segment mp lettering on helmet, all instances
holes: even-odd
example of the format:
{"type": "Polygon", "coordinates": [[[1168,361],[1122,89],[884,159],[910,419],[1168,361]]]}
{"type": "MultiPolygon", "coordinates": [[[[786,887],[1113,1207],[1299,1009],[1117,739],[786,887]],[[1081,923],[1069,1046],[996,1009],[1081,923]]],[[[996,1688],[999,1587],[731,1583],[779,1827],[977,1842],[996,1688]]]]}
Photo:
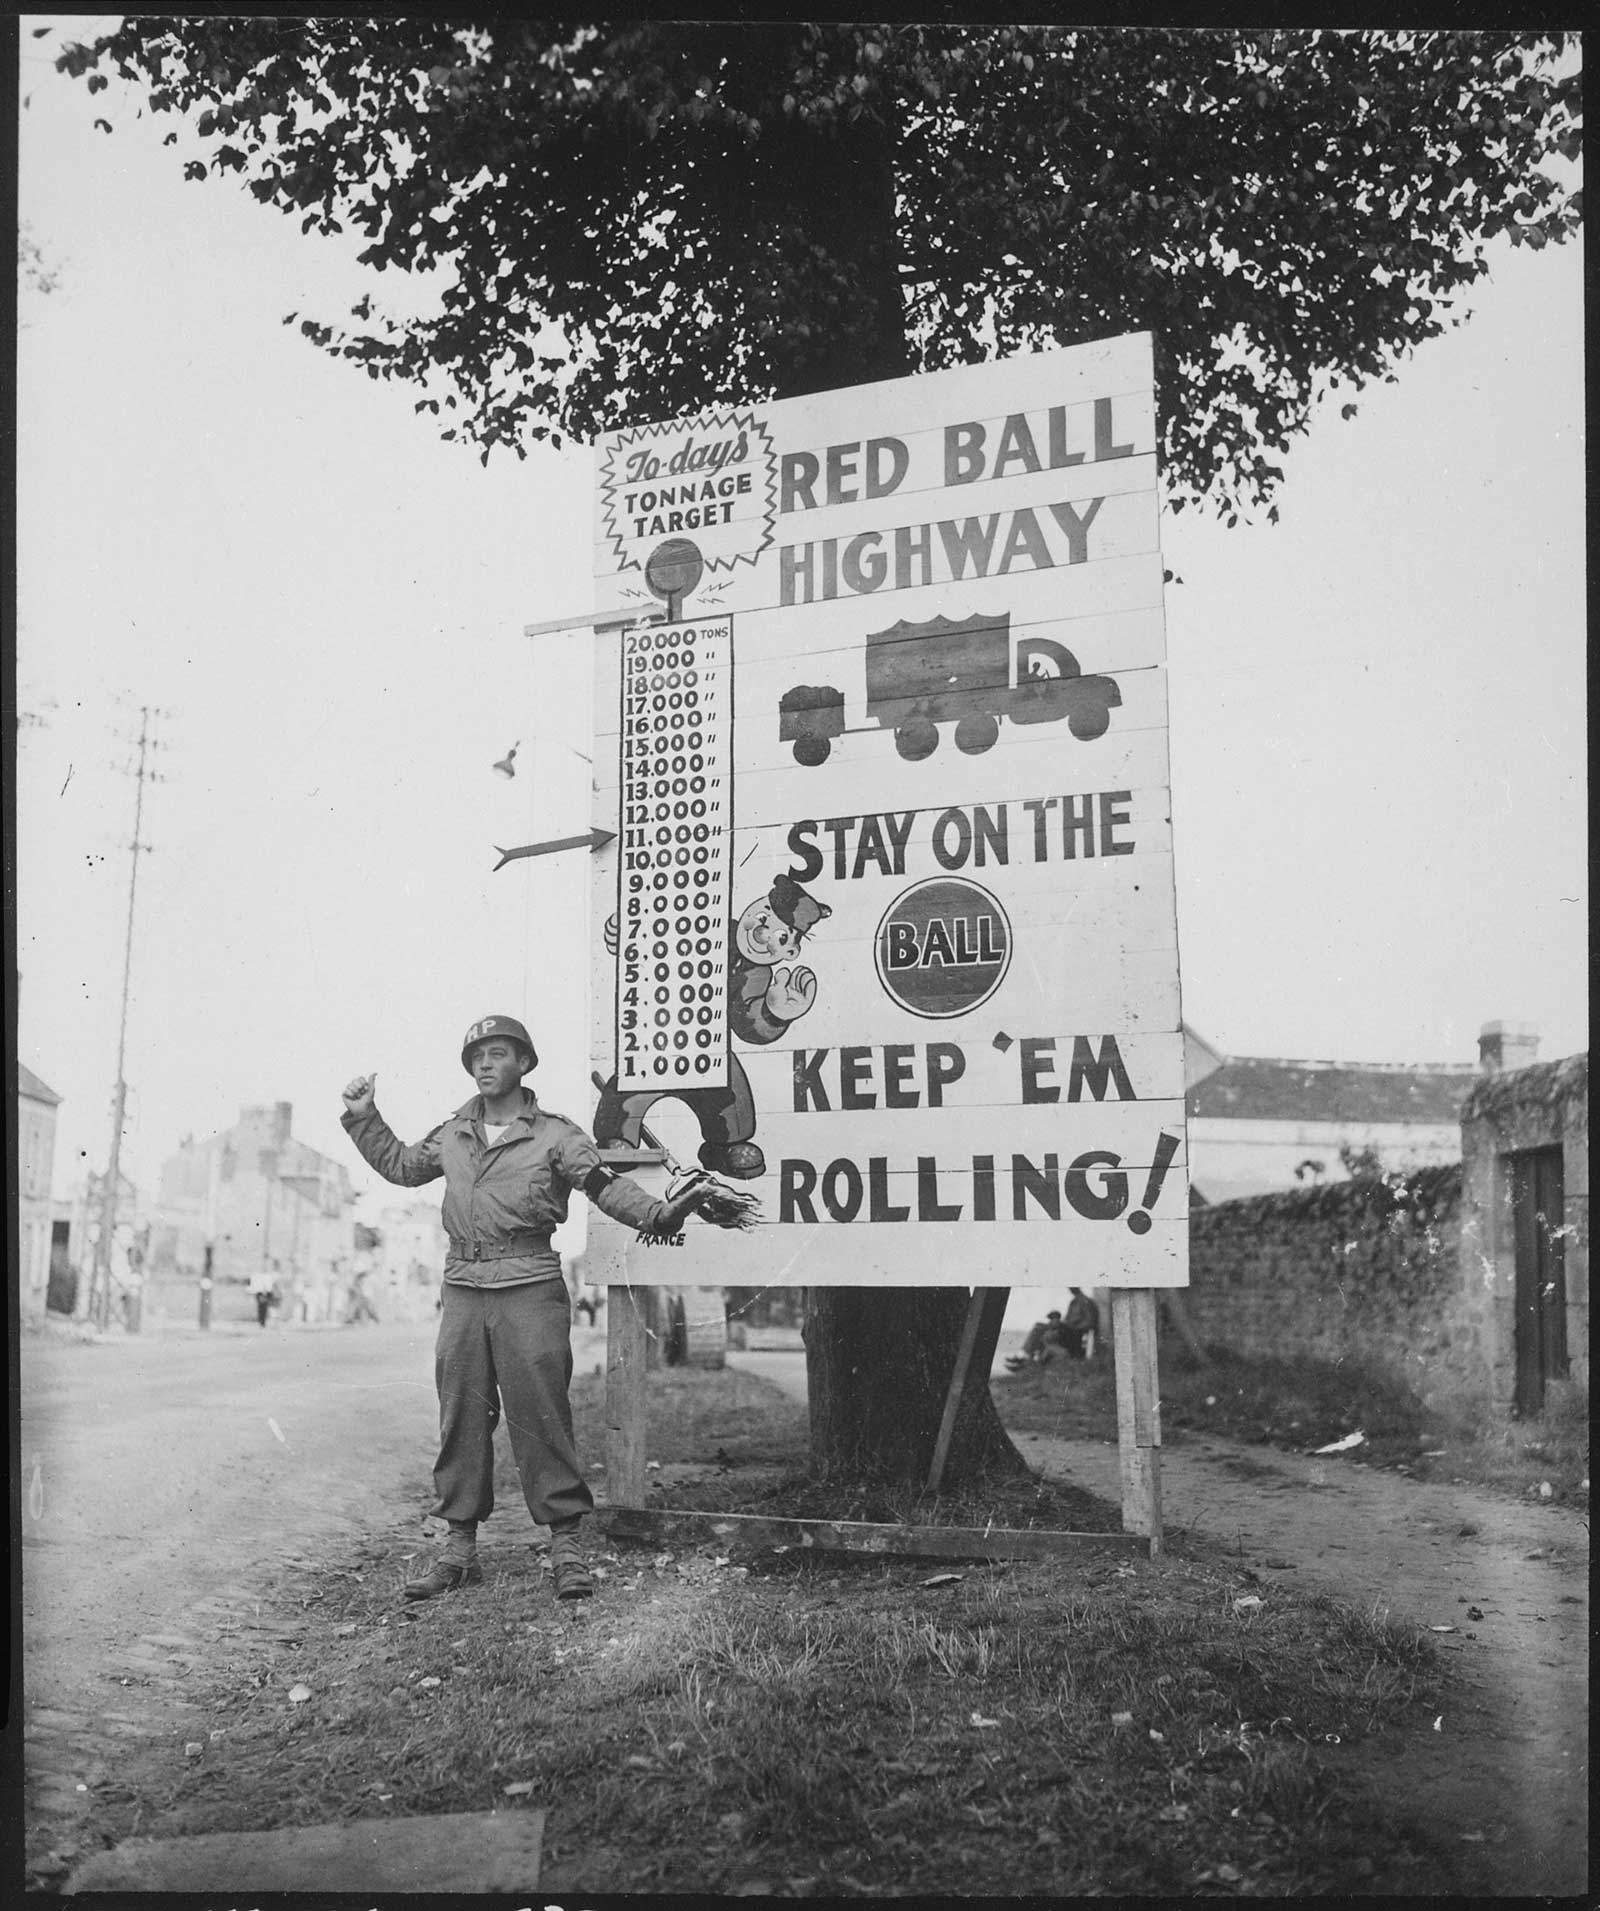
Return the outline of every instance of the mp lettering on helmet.
{"type": "Polygon", "coordinates": [[[461,1057],[463,1066],[471,1071],[470,1055],[474,1046],[481,1042],[493,1039],[502,1039],[515,1043],[530,1056],[529,1067],[537,1066],[538,1059],[537,1052],[525,1026],[516,1018],[503,1015],[491,1015],[474,1022],[467,1031],[462,1042],[461,1057]]]}

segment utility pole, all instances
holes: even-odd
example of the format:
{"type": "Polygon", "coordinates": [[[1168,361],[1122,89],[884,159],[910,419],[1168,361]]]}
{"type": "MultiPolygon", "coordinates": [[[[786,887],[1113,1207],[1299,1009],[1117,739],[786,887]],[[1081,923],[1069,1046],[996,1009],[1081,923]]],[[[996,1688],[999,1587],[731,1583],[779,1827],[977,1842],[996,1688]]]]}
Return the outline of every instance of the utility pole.
{"type": "Polygon", "coordinates": [[[134,829],[130,846],[130,868],[116,1070],[108,1167],[103,1185],[99,1235],[95,1245],[91,1308],[91,1316],[97,1326],[105,1330],[110,1320],[112,1254],[120,1191],[120,1161],[127,1100],[125,1057],[138,865],[141,852],[148,852],[150,846],[141,840],[143,798],[146,782],[159,780],[148,766],[149,756],[157,746],[151,734],[152,718],[166,713],[142,705],[138,752],[134,829]]]}

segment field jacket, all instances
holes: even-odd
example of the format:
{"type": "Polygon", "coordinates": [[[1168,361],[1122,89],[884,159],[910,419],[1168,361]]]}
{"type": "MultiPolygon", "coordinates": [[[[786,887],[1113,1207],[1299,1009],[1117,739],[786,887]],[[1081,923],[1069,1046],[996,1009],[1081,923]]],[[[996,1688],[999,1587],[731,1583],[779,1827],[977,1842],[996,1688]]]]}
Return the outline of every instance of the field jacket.
{"type": "Polygon", "coordinates": [[[522,1089],[522,1109],[492,1144],[482,1126],[483,1097],[475,1096],[416,1144],[403,1144],[375,1109],[361,1116],[345,1111],[341,1122],[365,1160],[383,1179],[408,1188],[445,1178],[442,1221],[450,1243],[444,1273],[447,1283],[494,1288],[560,1277],[560,1262],[549,1237],[567,1217],[570,1193],[578,1189],[612,1219],[639,1230],[659,1229],[668,1212],[666,1205],[603,1166],[593,1140],[567,1117],[542,1110],[531,1090],[522,1089]]]}

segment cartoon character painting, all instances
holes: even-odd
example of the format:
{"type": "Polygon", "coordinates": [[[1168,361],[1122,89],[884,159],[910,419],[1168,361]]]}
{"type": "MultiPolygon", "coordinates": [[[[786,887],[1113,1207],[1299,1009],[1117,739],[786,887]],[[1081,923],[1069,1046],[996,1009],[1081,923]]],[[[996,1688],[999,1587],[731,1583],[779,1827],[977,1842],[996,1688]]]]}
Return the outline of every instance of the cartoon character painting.
{"type": "MultiPolygon", "coordinates": [[[[814,1005],[818,984],[812,968],[796,961],[806,936],[833,912],[786,874],[779,874],[766,895],[747,904],[731,928],[726,1015],[731,1033],[744,1043],[765,1046],[777,1040],[814,1005]]],[[[765,1172],[765,1158],[755,1139],[757,1114],[747,1077],[735,1051],[731,1051],[726,1087],[619,1090],[615,1075],[603,1086],[593,1122],[594,1138],[603,1150],[609,1144],[640,1145],[642,1119],[656,1101],[671,1096],[694,1111],[702,1134],[698,1160],[704,1168],[738,1179],[753,1179],[765,1172]]],[[[615,954],[618,928],[614,917],[605,924],[606,948],[615,954]]]]}

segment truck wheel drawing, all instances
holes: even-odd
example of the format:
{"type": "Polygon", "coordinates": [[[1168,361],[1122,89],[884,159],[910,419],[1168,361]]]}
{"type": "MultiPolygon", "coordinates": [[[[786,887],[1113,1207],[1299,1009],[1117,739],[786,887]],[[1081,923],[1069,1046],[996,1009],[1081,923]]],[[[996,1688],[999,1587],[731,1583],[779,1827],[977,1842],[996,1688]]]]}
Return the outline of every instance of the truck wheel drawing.
{"type": "MultiPolygon", "coordinates": [[[[941,724],[953,723],[955,747],[967,755],[981,755],[998,741],[1002,716],[1020,724],[1066,721],[1074,737],[1089,742],[1107,733],[1111,710],[1121,705],[1121,689],[1111,677],[1084,674],[1072,651],[1048,637],[1027,637],[1016,644],[1014,682],[1009,615],[952,620],[942,616],[920,623],[905,621],[867,636],[865,666],[868,718],[893,732],[897,752],[907,761],[923,761],[938,748],[941,724]]],[[[845,732],[844,695],[832,686],[795,686],[780,699],[780,740],[792,742],[796,762],[813,767],[827,760],[833,738],[845,732]]]]}

